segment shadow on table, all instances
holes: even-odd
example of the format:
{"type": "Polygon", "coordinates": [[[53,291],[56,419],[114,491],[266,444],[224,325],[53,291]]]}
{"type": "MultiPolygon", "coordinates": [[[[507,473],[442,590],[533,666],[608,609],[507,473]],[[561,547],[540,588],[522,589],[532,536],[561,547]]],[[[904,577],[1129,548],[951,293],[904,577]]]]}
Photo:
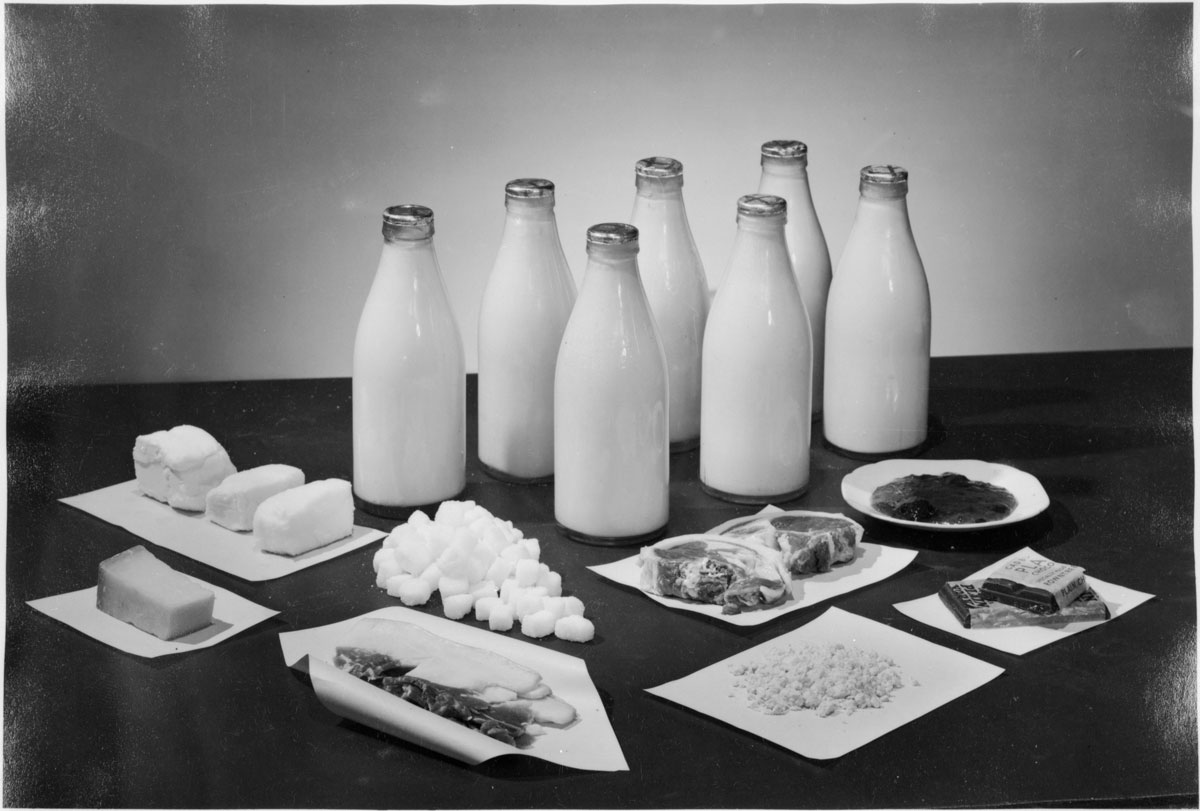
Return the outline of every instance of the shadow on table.
{"type": "Polygon", "coordinates": [[[1103,424],[1099,414],[1096,422],[1084,425],[1027,422],[998,425],[950,425],[946,426],[947,444],[957,448],[967,448],[972,457],[989,461],[1035,459],[1116,453],[1147,448],[1176,446],[1190,448],[1192,440],[1190,429],[1179,426],[1165,430],[1161,424],[1103,424]]]}
{"type": "Polygon", "coordinates": [[[933,381],[930,394],[931,404],[948,413],[953,413],[961,417],[980,417],[1021,408],[1034,408],[1044,406],[1077,406],[1095,398],[1085,390],[1066,386],[1006,388],[983,387],[959,388],[939,385],[939,381],[933,381]]]}

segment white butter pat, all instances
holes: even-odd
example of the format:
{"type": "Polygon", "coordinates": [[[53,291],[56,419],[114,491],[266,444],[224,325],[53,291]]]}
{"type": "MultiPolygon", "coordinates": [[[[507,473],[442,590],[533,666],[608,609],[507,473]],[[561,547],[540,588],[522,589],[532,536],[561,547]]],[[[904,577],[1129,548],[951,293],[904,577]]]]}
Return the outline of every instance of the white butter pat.
{"type": "Polygon", "coordinates": [[[352,534],[354,509],[351,483],[336,478],[311,482],[269,497],[259,505],[253,520],[253,530],[262,551],[291,556],[297,556],[352,534]]]}
{"type": "Polygon", "coordinates": [[[207,493],[206,501],[206,517],[211,521],[232,530],[244,531],[253,529],[254,514],[261,503],[269,497],[304,484],[306,475],[299,468],[282,464],[267,464],[232,474],[207,493]]]}
{"type": "Polygon", "coordinates": [[[174,639],[209,626],[213,621],[214,593],[168,566],[139,545],[100,562],[96,604],[99,610],[164,640],[174,639]]]}
{"type": "Polygon", "coordinates": [[[137,482],[141,492],[180,510],[205,511],[207,493],[236,470],[224,448],[207,431],[191,425],[182,425],[137,437],[132,451],[137,482]]]}

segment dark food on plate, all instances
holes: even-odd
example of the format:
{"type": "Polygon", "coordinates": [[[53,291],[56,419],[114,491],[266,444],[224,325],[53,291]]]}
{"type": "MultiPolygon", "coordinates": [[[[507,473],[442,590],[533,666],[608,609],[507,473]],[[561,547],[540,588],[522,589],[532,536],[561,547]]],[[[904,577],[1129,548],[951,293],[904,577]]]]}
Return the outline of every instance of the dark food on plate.
{"type": "Polygon", "coordinates": [[[641,568],[641,587],[649,593],[720,605],[723,613],[734,614],[744,610],[778,604],[791,596],[789,577],[778,553],[770,549],[740,540],[704,535],[685,535],[665,540],[641,550],[638,563],[641,568]]]}
{"type": "Polygon", "coordinates": [[[1001,520],[1012,513],[1017,503],[1016,498],[1005,488],[969,478],[961,474],[948,472],[940,474],[917,474],[901,477],[876,488],[871,495],[870,503],[872,508],[893,518],[924,523],[951,524],[972,524],[1001,520]]]}
{"type": "Polygon", "coordinates": [[[836,564],[854,560],[856,544],[863,538],[863,527],[843,515],[802,511],[788,511],[765,515],[759,515],[727,522],[713,530],[713,534],[756,542],[781,553],[786,570],[793,576],[827,572],[836,564]]]}
{"type": "Polygon", "coordinates": [[[1059,626],[1078,621],[1103,620],[1110,616],[1108,608],[1092,588],[1088,588],[1066,607],[1054,613],[1038,613],[989,599],[981,588],[984,580],[970,581],[946,582],[939,591],[938,596],[965,628],[983,628],[1025,626],[1059,626]]]}
{"type": "Polygon", "coordinates": [[[355,623],[336,650],[333,664],[342,670],[426,710],[456,722],[509,745],[525,747],[547,726],[563,728],[576,720],[575,708],[558,698],[536,672],[495,653],[447,640],[409,623],[368,617],[355,623]]]}

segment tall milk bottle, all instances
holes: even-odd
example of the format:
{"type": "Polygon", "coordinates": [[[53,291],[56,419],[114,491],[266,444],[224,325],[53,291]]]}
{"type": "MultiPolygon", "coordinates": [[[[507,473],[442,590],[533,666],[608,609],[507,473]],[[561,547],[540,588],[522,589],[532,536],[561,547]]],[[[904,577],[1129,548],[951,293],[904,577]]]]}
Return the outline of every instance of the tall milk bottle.
{"type": "Polygon", "coordinates": [[[836,447],[855,453],[884,454],[908,450],[925,442],[927,430],[931,320],[930,295],[924,269],[912,233],[906,204],[908,171],[896,166],[883,165],[863,167],[860,174],[860,197],[853,226],[832,282],[827,308],[824,437],[836,447]]]}
{"type": "Polygon", "coordinates": [[[432,210],[418,204],[388,207],[383,216],[383,246],[380,262],[358,324],[354,350],[352,386],[353,481],[356,502],[362,510],[385,517],[404,518],[416,507],[429,505],[458,495],[465,487],[465,354],[433,246],[434,218],[432,210]]]}
{"type": "Polygon", "coordinates": [[[806,143],[792,140],[777,140],[764,143],[761,148],[761,174],[758,192],[783,197],[787,202],[787,221],[785,232],[793,268],[807,312],[812,333],[813,360],[812,399],[814,420],[821,416],[823,403],[825,310],[832,274],[830,254],[813,202],[807,174],[808,150],[806,143]]]}
{"type": "Polygon", "coordinates": [[[787,202],[779,196],[755,194],[737,200],[737,229],[727,274],[716,292],[708,319],[703,350],[700,470],[701,487],[713,496],[740,503],[765,503],[792,499],[808,488],[810,473],[812,340],[805,307],[791,267],[785,235],[787,202]]]}
{"type": "Polygon", "coordinates": [[[668,418],[669,408],[667,361],[640,277],[637,260],[639,231],[631,224],[603,223],[587,230],[587,264],[577,300],[567,325],[557,359],[555,383],[555,461],[554,490],[556,522],[567,537],[589,543],[608,545],[636,545],[664,534],[668,518],[669,444],[668,418]]]}
{"type": "Polygon", "coordinates": [[[635,167],[636,191],[631,223],[638,228],[640,248],[638,262],[643,282],[667,360],[671,398],[669,419],[671,450],[677,452],[696,448],[700,434],[700,401],[701,353],[709,300],[708,282],[688,222],[682,193],[683,167],[681,161],[663,157],[652,157],[638,161],[635,167]]]}
{"type": "Polygon", "coordinates": [[[553,401],[555,368],[558,350],[577,292],[560,241],[554,210],[555,186],[545,179],[521,179],[508,182],[505,191],[506,218],[497,255],[484,291],[478,325],[478,454],[485,471],[498,479],[517,482],[549,481],[554,469],[553,401]]]}

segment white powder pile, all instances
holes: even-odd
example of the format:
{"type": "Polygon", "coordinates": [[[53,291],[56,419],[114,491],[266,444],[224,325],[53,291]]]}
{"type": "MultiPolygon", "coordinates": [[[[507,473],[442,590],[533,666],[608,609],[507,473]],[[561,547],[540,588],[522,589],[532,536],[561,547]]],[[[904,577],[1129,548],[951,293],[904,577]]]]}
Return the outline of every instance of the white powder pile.
{"type": "Polygon", "coordinates": [[[744,689],[749,708],[766,714],[777,715],[805,709],[815,710],[818,716],[824,717],[840,712],[849,714],[863,708],[878,708],[903,684],[902,671],[893,661],[874,652],[838,643],[805,644],[773,649],[769,654],[743,664],[730,665],[735,687],[744,689]]]}

